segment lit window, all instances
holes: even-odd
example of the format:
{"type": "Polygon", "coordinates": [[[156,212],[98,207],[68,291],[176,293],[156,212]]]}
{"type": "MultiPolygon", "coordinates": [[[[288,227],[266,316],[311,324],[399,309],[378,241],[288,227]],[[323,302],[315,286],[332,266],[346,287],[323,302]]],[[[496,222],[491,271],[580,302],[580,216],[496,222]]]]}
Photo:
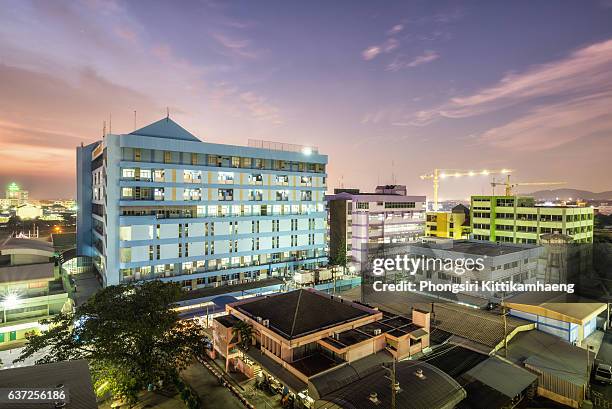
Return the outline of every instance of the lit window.
{"type": "Polygon", "coordinates": [[[121,191],[121,196],[125,198],[132,198],[133,196],[133,189],[130,187],[123,187],[121,191]]]}

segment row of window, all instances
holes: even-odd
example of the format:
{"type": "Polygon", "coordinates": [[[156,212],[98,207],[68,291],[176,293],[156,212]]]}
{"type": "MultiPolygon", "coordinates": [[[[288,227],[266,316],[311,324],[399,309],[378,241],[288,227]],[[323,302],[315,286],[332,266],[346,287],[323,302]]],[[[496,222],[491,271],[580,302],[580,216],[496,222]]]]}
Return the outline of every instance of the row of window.
{"type": "MultiPolygon", "coordinates": [[[[121,190],[121,199],[126,200],[150,200],[163,201],[165,197],[165,189],[162,187],[151,188],[147,187],[123,187],[121,190]]],[[[202,200],[202,188],[184,188],[182,198],[185,201],[198,201],[202,200]]],[[[222,201],[234,201],[234,189],[217,189],[217,200],[222,201]]],[[[259,189],[249,189],[247,197],[249,201],[263,201],[263,190],[259,189]]],[[[312,201],[313,196],[312,191],[300,191],[297,196],[299,201],[312,201]]],[[[275,201],[289,201],[289,191],[276,191],[275,201]]]]}
{"type": "MultiPolygon", "coordinates": [[[[230,257],[208,260],[201,260],[193,262],[185,262],[177,264],[155,264],[157,265],[120,269],[122,281],[146,279],[175,276],[203,272],[220,271],[219,277],[224,281],[237,278],[241,275],[248,277],[253,272],[248,272],[228,274],[223,274],[221,271],[232,268],[239,268],[257,266],[264,266],[272,263],[304,261],[326,256],[324,251],[318,249],[312,250],[299,250],[287,252],[280,252],[261,255],[230,257]]],[[[215,276],[203,280],[218,281],[215,276]]]]}
{"type": "MultiPolygon", "coordinates": [[[[166,170],[162,169],[126,168],[122,168],[121,173],[121,178],[127,180],[162,182],[166,182],[166,170]]],[[[182,170],[182,181],[185,183],[202,183],[203,172],[199,170],[182,170]]],[[[222,184],[233,184],[235,179],[235,172],[218,172],[217,177],[217,183],[222,184]]],[[[248,184],[263,185],[263,174],[248,174],[248,184]]],[[[289,175],[274,175],[273,179],[276,185],[289,186],[289,175]]],[[[298,178],[300,186],[312,186],[313,181],[311,176],[302,176],[298,178]]],[[[325,177],[322,177],[322,184],[325,185],[325,177]]]]}
{"type": "MultiPolygon", "coordinates": [[[[126,216],[155,216],[159,219],[190,218],[217,217],[258,216],[289,215],[301,215],[324,211],[324,205],[321,203],[313,204],[271,205],[223,205],[193,206],[189,207],[183,206],[169,206],[159,207],[149,206],[140,208],[140,207],[121,207],[121,215],[126,216]]],[[[102,209],[102,205],[98,205],[102,209]]]]}
{"type": "MultiPolygon", "coordinates": [[[[161,224],[156,224],[155,229],[152,225],[148,227],[148,234],[146,238],[140,238],[144,240],[161,239],[161,224]]],[[[119,232],[120,240],[125,241],[132,241],[132,226],[121,226],[119,232]]],[[[203,235],[197,236],[195,237],[210,236],[215,236],[215,222],[207,222],[203,224],[203,235]]],[[[189,223],[180,223],[178,226],[178,238],[182,238],[191,237],[189,231],[189,223]]],[[[234,235],[239,234],[238,225],[238,221],[231,221],[229,224],[229,234],[234,235]]],[[[253,220],[251,223],[251,233],[260,233],[260,220],[253,220]]],[[[280,220],[272,220],[272,232],[280,232],[280,220]]],[[[316,222],[314,218],[308,219],[308,230],[316,230],[316,222]]],[[[291,231],[298,231],[298,219],[291,219],[291,231]]],[[[103,234],[103,226],[100,226],[100,230],[96,229],[101,234],[103,234]]]]}
{"type": "MultiPolygon", "coordinates": [[[[203,246],[203,256],[215,255],[215,242],[205,242],[201,243],[178,243],[177,258],[186,258],[190,257],[190,249],[193,250],[194,246],[203,246]]],[[[162,259],[161,254],[161,245],[148,245],[148,258],[150,261],[162,259]]],[[[120,248],[120,263],[128,263],[132,262],[132,247],[120,248]]],[[[235,253],[239,252],[237,240],[229,240],[229,254],[235,253]]],[[[256,237],[251,239],[251,251],[255,251],[260,250],[260,239],[256,237]]],[[[275,235],[272,239],[272,249],[276,249],[280,248],[280,237],[275,235]]],[[[298,235],[290,235],[291,247],[298,246],[298,235]]],[[[315,234],[308,234],[308,245],[312,246],[315,245],[315,234]]]]}
{"type": "Polygon", "coordinates": [[[257,158],[194,153],[189,152],[163,151],[138,148],[122,148],[122,158],[126,161],[193,165],[250,169],[283,170],[300,172],[325,173],[325,164],[257,158]]]}

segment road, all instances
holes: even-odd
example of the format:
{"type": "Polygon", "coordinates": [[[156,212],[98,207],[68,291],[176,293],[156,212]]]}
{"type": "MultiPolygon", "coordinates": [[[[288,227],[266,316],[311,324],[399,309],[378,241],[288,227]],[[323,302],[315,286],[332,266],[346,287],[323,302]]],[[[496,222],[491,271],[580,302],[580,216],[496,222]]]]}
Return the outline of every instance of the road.
{"type": "Polygon", "coordinates": [[[200,363],[194,360],[193,364],[183,371],[181,375],[185,381],[198,393],[204,407],[230,409],[244,409],[244,407],[238,399],[225,387],[219,384],[218,379],[205,367],[200,363]]]}

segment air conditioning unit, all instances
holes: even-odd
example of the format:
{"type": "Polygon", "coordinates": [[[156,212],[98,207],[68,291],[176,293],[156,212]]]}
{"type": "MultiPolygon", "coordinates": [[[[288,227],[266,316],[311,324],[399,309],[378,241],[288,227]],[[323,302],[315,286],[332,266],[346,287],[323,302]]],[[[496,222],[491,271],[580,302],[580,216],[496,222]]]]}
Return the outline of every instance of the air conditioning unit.
{"type": "Polygon", "coordinates": [[[261,324],[262,322],[262,317],[258,317],[260,316],[256,317],[256,319],[257,323],[261,324]]]}
{"type": "Polygon", "coordinates": [[[381,329],[374,329],[373,334],[374,332],[375,337],[377,335],[381,335],[382,331],[381,329]]]}
{"type": "Polygon", "coordinates": [[[269,319],[266,319],[262,321],[263,326],[268,327],[269,327],[269,319]]]}
{"type": "Polygon", "coordinates": [[[336,332],[332,334],[332,338],[336,340],[339,340],[340,336],[340,334],[336,332]]]}

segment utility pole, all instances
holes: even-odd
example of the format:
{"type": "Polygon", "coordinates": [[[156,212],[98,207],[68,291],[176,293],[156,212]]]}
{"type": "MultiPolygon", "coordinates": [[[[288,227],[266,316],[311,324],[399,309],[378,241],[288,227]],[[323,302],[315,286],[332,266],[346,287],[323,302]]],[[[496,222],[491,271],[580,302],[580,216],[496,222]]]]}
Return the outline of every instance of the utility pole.
{"type": "Polygon", "coordinates": [[[585,397],[588,398],[590,397],[589,393],[590,381],[591,372],[590,363],[590,348],[593,348],[587,344],[586,346],[587,358],[587,371],[586,375],[587,375],[586,379],[585,392],[585,397]]]}
{"type": "Polygon", "coordinates": [[[386,379],[390,379],[391,383],[391,409],[396,409],[396,396],[400,389],[399,384],[396,380],[396,359],[394,356],[391,369],[384,365],[382,366],[385,370],[389,371],[391,376],[386,379]]]}
{"type": "Polygon", "coordinates": [[[396,360],[394,357],[393,362],[391,378],[392,381],[391,386],[391,409],[396,409],[396,360]]]}
{"type": "Polygon", "coordinates": [[[508,351],[507,338],[507,312],[506,308],[504,304],[504,299],[502,295],[502,304],[501,302],[502,307],[502,311],[504,326],[504,357],[507,358],[508,351]]]}

